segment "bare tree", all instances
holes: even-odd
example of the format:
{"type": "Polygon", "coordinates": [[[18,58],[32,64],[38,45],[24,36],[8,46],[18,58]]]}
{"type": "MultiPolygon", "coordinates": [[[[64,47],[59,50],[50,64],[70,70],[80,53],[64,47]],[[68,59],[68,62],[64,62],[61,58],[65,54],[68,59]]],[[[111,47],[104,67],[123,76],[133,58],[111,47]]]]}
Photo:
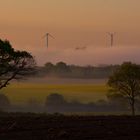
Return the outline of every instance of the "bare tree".
{"type": "Polygon", "coordinates": [[[130,62],[126,62],[122,64],[112,75],[112,76],[109,77],[108,84],[111,88],[112,86],[113,94],[123,95],[121,96],[125,98],[128,99],[132,112],[132,115],[135,115],[135,102],[138,97],[140,94],[140,65],[134,64],[130,62]]]}

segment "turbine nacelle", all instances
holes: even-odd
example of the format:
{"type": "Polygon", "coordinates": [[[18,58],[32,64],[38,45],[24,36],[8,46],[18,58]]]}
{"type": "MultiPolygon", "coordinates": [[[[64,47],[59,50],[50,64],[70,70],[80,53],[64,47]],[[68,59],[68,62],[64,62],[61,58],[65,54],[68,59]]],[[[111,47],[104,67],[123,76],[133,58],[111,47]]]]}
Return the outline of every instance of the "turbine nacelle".
{"type": "Polygon", "coordinates": [[[44,39],[46,36],[46,43],[48,49],[48,38],[50,37],[54,39],[55,39],[50,33],[46,33],[43,37],[44,39]]]}

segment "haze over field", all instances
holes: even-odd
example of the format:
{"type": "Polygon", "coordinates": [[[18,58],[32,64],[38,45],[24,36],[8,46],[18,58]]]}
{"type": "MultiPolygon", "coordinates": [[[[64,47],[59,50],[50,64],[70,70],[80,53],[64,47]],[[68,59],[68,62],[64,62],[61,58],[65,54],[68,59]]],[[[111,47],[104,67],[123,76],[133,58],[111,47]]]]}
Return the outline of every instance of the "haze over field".
{"type": "Polygon", "coordinates": [[[139,63],[140,39],[140,8],[139,10],[140,0],[73,0],[23,0],[1,0],[0,11],[1,22],[0,23],[0,37],[3,39],[8,39],[12,44],[15,48],[24,50],[31,51],[36,58],[39,65],[43,64],[47,61],[56,62],[60,61],[64,61],[70,64],[76,64],[85,65],[90,64],[92,65],[116,63],[121,63],[124,61],[130,61],[134,62],[139,63]],[[47,32],[51,33],[56,39],[49,39],[49,47],[48,50],[45,46],[45,40],[41,37],[47,32]],[[106,32],[116,32],[114,39],[114,47],[110,49],[110,39],[106,32]],[[84,50],[75,50],[76,47],[82,47],[84,46],[88,47],[84,50]]]}

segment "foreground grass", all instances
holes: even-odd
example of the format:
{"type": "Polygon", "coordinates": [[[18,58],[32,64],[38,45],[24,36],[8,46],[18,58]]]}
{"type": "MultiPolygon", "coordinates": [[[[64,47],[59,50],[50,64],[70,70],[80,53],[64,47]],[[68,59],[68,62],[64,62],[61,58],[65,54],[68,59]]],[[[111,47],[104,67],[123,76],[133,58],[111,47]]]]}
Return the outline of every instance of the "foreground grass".
{"type": "Polygon", "coordinates": [[[8,96],[11,102],[14,103],[22,103],[27,102],[31,99],[33,99],[39,102],[44,102],[47,96],[52,93],[57,93],[61,94],[69,101],[77,100],[81,102],[91,102],[96,101],[100,99],[104,99],[108,90],[108,87],[104,84],[90,84],[86,85],[74,84],[69,84],[53,85],[43,84],[35,83],[37,84],[27,83],[14,83],[9,86],[1,91],[3,93],[8,96]]]}

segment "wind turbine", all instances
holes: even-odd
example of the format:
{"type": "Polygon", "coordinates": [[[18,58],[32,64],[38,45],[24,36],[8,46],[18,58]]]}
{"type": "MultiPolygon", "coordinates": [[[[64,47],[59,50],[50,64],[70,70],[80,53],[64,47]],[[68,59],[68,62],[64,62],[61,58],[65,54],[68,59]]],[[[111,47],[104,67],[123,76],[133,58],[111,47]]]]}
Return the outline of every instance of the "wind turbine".
{"type": "Polygon", "coordinates": [[[80,47],[76,47],[75,50],[83,50],[87,49],[87,46],[84,46],[80,47]]]}
{"type": "Polygon", "coordinates": [[[109,34],[111,41],[110,39],[111,43],[111,47],[113,47],[114,43],[114,36],[115,32],[108,32],[108,36],[109,34]]]}
{"type": "Polygon", "coordinates": [[[46,36],[46,43],[48,49],[48,46],[49,36],[54,39],[54,38],[50,33],[46,33],[43,37],[44,39],[46,36]]]}

